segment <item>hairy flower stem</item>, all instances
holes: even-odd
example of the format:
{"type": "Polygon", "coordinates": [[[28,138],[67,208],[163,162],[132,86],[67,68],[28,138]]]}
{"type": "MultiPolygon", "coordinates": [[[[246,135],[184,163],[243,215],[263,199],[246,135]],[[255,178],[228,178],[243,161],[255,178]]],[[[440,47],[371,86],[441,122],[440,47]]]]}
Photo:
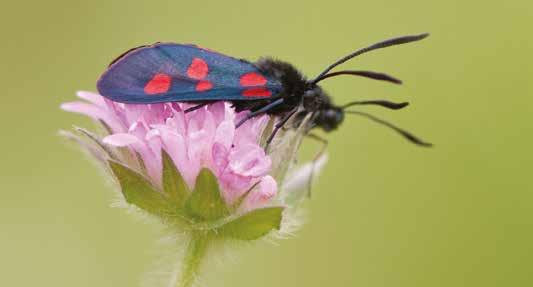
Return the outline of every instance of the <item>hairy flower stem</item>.
{"type": "Polygon", "coordinates": [[[189,241],[185,251],[185,255],[182,267],[181,277],[178,282],[177,287],[192,287],[197,275],[197,273],[204,257],[207,252],[210,240],[209,236],[203,233],[193,233],[189,241]]]}

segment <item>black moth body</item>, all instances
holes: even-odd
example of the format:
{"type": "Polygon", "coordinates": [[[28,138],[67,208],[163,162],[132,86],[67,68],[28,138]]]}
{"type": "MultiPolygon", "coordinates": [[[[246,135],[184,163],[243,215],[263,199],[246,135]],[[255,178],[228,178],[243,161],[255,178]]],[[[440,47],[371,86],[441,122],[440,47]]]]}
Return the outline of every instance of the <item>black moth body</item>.
{"type": "Polygon", "coordinates": [[[250,114],[237,125],[239,125],[251,117],[264,113],[281,117],[267,143],[269,144],[278,130],[283,127],[288,120],[294,116],[296,125],[307,115],[312,114],[308,130],[319,128],[327,132],[337,129],[344,119],[346,114],[353,114],[365,117],[375,122],[391,128],[411,142],[420,146],[432,146],[408,132],[390,123],[364,112],[350,110],[346,108],[358,105],[375,105],[394,110],[403,108],[407,106],[407,102],[397,103],[381,100],[356,101],[340,106],[334,104],[329,96],[318,84],[321,80],[341,75],[352,75],[399,84],[401,81],[386,74],[368,71],[358,71],[348,70],[329,73],[333,68],[361,54],[374,50],[420,40],[428,36],[427,34],[407,36],[386,40],[359,50],[339,60],[331,65],[316,78],[309,80],[297,69],[290,63],[271,58],[263,58],[254,64],[264,73],[277,79],[282,83],[283,89],[279,94],[272,98],[253,101],[234,101],[233,105],[237,111],[250,110],[250,114]]]}
{"type": "MultiPolygon", "coordinates": [[[[343,109],[332,104],[331,98],[319,85],[312,85],[302,73],[295,68],[292,64],[271,58],[264,58],[259,60],[256,64],[263,72],[276,78],[283,84],[284,89],[280,96],[285,99],[283,103],[270,109],[267,113],[274,115],[285,115],[293,111],[299,107],[304,108],[294,114],[297,119],[303,119],[307,114],[312,113],[313,117],[311,127],[318,127],[328,132],[337,128],[342,122],[344,118],[343,109]]],[[[247,102],[236,102],[234,105],[237,111],[248,109],[254,111],[254,106],[245,106],[251,104],[247,102]]],[[[298,120],[295,125],[298,126],[298,120]]]]}

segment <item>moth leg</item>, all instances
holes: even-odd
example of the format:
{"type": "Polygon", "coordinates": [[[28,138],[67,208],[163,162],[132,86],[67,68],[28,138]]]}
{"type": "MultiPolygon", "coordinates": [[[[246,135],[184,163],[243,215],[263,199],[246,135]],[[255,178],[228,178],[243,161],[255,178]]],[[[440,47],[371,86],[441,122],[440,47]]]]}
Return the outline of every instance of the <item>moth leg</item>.
{"type": "Polygon", "coordinates": [[[295,108],[284,116],[280,120],[275,126],[272,132],[266,142],[265,149],[265,151],[267,151],[270,144],[274,138],[279,129],[283,128],[287,121],[295,114],[298,109],[299,108],[295,108]]]}
{"type": "Polygon", "coordinates": [[[253,112],[251,112],[244,118],[238,123],[237,122],[236,128],[240,127],[243,124],[248,120],[254,117],[264,113],[273,108],[283,103],[284,101],[283,97],[278,99],[268,104],[253,112]]]}
{"type": "Polygon", "coordinates": [[[315,140],[321,144],[321,146],[319,150],[315,155],[312,162],[311,174],[310,174],[307,185],[308,189],[308,196],[310,199],[311,195],[312,182],[313,180],[315,171],[316,163],[324,153],[325,152],[328,145],[328,141],[325,139],[312,133],[308,133],[306,136],[311,139],[315,140]]]}
{"type": "Polygon", "coordinates": [[[206,102],[201,103],[195,106],[189,108],[184,111],[184,113],[188,113],[199,109],[211,103],[210,101],[206,101],[206,102]]]}

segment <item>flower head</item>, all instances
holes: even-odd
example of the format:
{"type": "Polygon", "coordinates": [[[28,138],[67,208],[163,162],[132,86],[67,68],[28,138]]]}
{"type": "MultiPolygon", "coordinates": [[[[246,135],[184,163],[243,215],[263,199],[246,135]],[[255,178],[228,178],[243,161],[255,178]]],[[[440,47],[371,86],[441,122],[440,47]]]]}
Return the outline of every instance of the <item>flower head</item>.
{"type": "Polygon", "coordinates": [[[272,165],[271,159],[258,143],[260,137],[269,119],[268,116],[253,118],[237,129],[234,123],[243,117],[243,113],[236,114],[229,103],[219,102],[188,113],[183,111],[191,105],[174,103],[135,105],[112,102],[97,94],[79,91],[78,96],[86,101],[65,103],[61,106],[64,110],[83,114],[102,122],[108,127],[108,134],[101,140],[104,145],[117,148],[126,147],[130,154],[119,159],[120,162],[126,162],[133,157],[139,159],[133,168],[142,166],[142,170],[156,187],[162,187],[162,150],[167,153],[191,190],[201,169],[206,168],[215,174],[226,203],[231,204],[246,192],[255,184],[259,183],[250,197],[249,205],[262,206],[277,194],[277,182],[269,175],[272,165]]]}
{"type": "MultiPolygon", "coordinates": [[[[215,240],[255,240],[281,228],[287,231],[294,227],[290,218],[293,210],[306,195],[302,190],[312,177],[315,165],[307,164],[298,172],[292,172],[294,178],[284,178],[295,160],[298,148],[306,130],[305,119],[299,127],[280,131],[271,145],[272,149],[266,154],[262,143],[271,134],[275,119],[266,115],[250,119],[238,128],[234,127],[246,114],[236,113],[229,103],[217,102],[186,113],[184,111],[192,105],[180,103],[170,103],[135,105],[112,102],[97,94],[86,92],[78,92],[81,101],[65,103],[60,107],[64,110],[86,115],[103,124],[104,132],[101,136],[81,128],[77,128],[78,133],[62,132],[68,137],[76,141],[98,160],[119,184],[123,199],[129,204],[161,219],[166,224],[187,236],[188,241],[181,243],[187,248],[180,276],[180,286],[190,286],[211,241],[215,240]],[[290,193],[281,195],[277,189],[282,186],[290,193]]],[[[322,166],[324,160],[316,162],[322,166]]]]}

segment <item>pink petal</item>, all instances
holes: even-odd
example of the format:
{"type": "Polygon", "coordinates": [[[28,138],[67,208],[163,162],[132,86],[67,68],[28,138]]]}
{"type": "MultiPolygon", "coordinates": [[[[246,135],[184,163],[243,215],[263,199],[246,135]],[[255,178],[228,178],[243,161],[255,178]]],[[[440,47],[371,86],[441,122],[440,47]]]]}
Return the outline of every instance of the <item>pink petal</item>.
{"type": "Polygon", "coordinates": [[[230,148],[234,138],[235,130],[235,124],[231,121],[223,121],[218,127],[215,133],[214,140],[214,142],[222,144],[225,148],[230,148]]]}
{"type": "Polygon", "coordinates": [[[253,183],[253,178],[249,177],[242,176],[226,171],[221,174],[217,174],[218,181],[223,191],[224,197],[226,201],[231,204],[238,198],[241,196],[248,190],[252,187],[253,183]]]}
{"type": "Polygon", "coordinates": [[[89,103],[79,102],[67,102],[69,103],[64,103],[60,106],[63,110],[71,112],[83,114],[88,116],[94,119],[103,121],[115,132],[124,132],[124,128],[122,124],[111,114],[107,112],[102,108],[95,105],[89,103]]]}
{"type": "Polygon", "coordinates": [[[189,186],[190,187],[194,186],[195,179],[199,172],[200,168],[199,162],[190,161],[187,155],[187,152],[185,140],[180,134],[170,131],[170,129],[160,129],[160,133],[163,147],[172,159],[174,163],[189,186]]]}
{"type": "Polygon", "coordinates": [[[130,129],[129,134],[133,135],[137,138],[140,139],[139,142],[133,144],[133,148],[140,154],[142,158],[148,174],[154,181],[157,185],[161,183],[161,161],[160,154],[161,144],[159,140],[160,139],[147,141],[146,138],[149,130],[144,123],[140,120],[139,124],[135,125],[130,129]]]}
{"type": "Polygon", "coordinates": [[[90,92],[84,91],[79,91],[76,93],[78,97],[87,101],[100,107],[101,107],[105,108],[106,106],[105,102],[102,96],[98,94],[90,92]]]}
{"type": "Polygon", "coordinates": [[[258,185],[258,187],[251,191],[249,195],[247,196],[244,204],[246,209],[253,209],[265,206],[267,204],[276,196],[277,192],[277,184],[273,177],[269,176],[263,177],[258,185]]]}
{"type": "Polygon", "coordinates": [[[265,155],[264,151],[261,147],[252,144],[248,144],[237,149],[233,149],[230,155],[230,163],[229,168],[234,172],[241,175],[246,176],[261,176],[267,174],[271,166],[271,162],[270,158],[265,155]]]}
{"type": "Polygon", "coordinates": [[[150,130],[149,130],[145,137],[147,141],[150,141],[152,139],[160,136],[160,131],[157,129],[152,129],[150,130]]]}
{"type": "MultiPolygon", "coordinates": [[[[262,116],[260,117],[253,118],[247,121],[241,126],[236,130],[234,144],[237,145],[242,145],[251,143],[256,145],[262,133],[268,122],[269,116],[262,116]]],[[[237,122],[246,114],[244,113],[240,113],[237,117],[237,122]]]]}
{"type": "Polygon", "coordinates": [[[219,174],[223,173],[226,168],[228,164],[228,150],[224,145],[219,143],[215,143],[213,146],[212,154],[213,162],[213,167],[219,174]]]}
{"type": "Polygon", "coordinates": [[[187,134],[186,122],[184,113],[182,112],[174,112],[173,116],[167,119],[166,124],[168,126],[174,128],[174,130],[183,135],[187,134]]]}
{"type": "Polygon", "coordinates": [[[142,117],[148,109],[148,105],[130,104],[124,104],[124,111],[121,113],[126,121],[130,124],[141,120],[142,117]]]}
{"type": "Polygon", "coordinates": [[[225,117],[226,109],[226,103],[222,102],[216,102],[208,106],[208,110],[213,116],[216,122],[220,122],[224,121],[225,117]]]}
{"type": "Polygon", "coordinates": [[[206,166],[211,166],[212,156],[212,148],[214,141],[216,129],[217,129],[215,121],[210,111],[206,111],[203,126],[203,131],[205,134],[205,138],[203,141],[203,148],[201,154],[201,162],[206,166]]]}
{"type": "Polygon", "coordinates": [[[126,133],[117,133],[119,134],[114,134],[107,136],[103,138],[103,143],[119,147],[122,147],[130,145],[141,142],[136,136],[126,133]]]}
{"type": "Polygon", "coordinates": [[[145,171],[155,184],[160,185],[162,172],[161,150],[164,149],[169,155],[189,186],[193,188],[197,176],[201,168],[208,168],[214,172],[227,202],[233,202],[248,190],[257,182],[261,182],[250,196],[249,206],[262,206],[278,193],[276,182],[268,174],[271,168],[271,160],[257,142],[270,117],[266,116],[253,118],[237,129],[235,127],[237,119],[245,116],[247,112],[237,114],[228,102],[218,102],[186,114],[182,111],[194,105],[181,103],[170,103],[139,105],[117,103],[93,93],[79,91],[78,96],[88,102],[65,103],[61,107],[65,110],[83,114],[104,122],[111,127],[113,133],[104,138],[104,143],[121,147],[128,146],[130,151],[140,157],[145,167],[145,171]]]}

